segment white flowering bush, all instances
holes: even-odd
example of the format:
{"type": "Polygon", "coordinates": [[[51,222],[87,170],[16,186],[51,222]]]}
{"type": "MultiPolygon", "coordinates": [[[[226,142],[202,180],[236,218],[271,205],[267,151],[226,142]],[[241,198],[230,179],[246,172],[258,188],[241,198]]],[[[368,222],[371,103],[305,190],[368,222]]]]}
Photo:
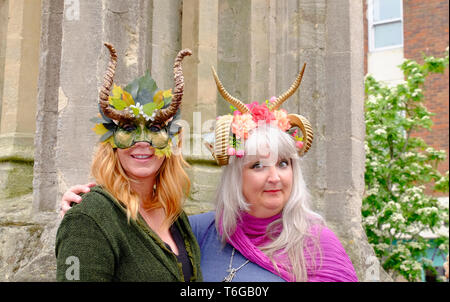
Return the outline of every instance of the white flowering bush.
{"type": "Polygon", "coordinates": [[[422,138],[412,135],[415,131],[425,129],[431,130],[432,125],[431,114],[425,107],[423,89],[425,78],[432,73],[443,73],[448,66],[448,47],[444,58],[425,57],[423,65],[411,60],[406,60],[400,67],[404,74],[405,81],[395,86],[389,86],[379,82],[369,75],[365,78],[365,90],[366,94],[365,109],[366,131],[365,152],[366,150],[365,179],[366,189],[362,207],[363,222],[369,241],[373,247],[384,269],[395,278],[400,274],[411,282],[420,279],[423,266],[430,266],[424,257],[426,249],[436,247],[448,254],[448,232],[442,232],[443,227],[448,227],[448,208],[440,204],[437,199],[428,193],[425,187],[431,187],[434,191],[449,192],[449,175],[448,170],[443,176],[437,169],[437,164],[446,158],[445,151],[436,150],[426,144],[422,138]],[[436,236],[433,241],[423,235],[427,232],[436,236]]]}

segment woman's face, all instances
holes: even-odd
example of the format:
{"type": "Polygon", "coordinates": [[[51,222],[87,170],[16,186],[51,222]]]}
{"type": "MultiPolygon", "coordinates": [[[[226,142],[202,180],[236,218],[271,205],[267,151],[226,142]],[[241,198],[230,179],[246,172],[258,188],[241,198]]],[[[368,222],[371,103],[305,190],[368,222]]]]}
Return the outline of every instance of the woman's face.
{"type": "Polygon", "coordinates": [[[131,147],[126,149],[122,149],[118,148],[117,151],[118,157],[122,167],[129,177],[138,180],[145,180],[150,178],[154,178],[159,169],[164,161],[165,157],[159,157],[155,155],[155,149],[146,142],[138,142],[131,147]]]}
{"type": "Polygon", "coordinates": [[[254,159],[252,159],[244,165],[242,173],[242,186],[243,194],[246,200],[250,205],[249,215],[262,218],[270,217],[277,214],[282,211],[290,196],[292,188],[293,176],[291,161],[289,158],[279,158],[276,163],[271,162],[268,157],[254,156],[254,159]]]}

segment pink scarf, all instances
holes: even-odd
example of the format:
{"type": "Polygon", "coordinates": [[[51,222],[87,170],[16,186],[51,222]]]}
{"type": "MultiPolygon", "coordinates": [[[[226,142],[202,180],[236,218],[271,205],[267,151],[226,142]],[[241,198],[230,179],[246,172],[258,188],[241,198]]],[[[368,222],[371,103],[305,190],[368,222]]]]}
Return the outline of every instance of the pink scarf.
{"type": "Polygon", "coordinates": [[[227,241],[230,244],[236,249],[245,257],[252,262],[271,272],[287,281],[293,281],[292,275],[288,272],[284,266],[279,264],[281,262],[286,263],[287,259],[287,255],[283,254],[276,257],[278,269],[279,271],[274,267],[271,261],[258,247],[263,246],[270,242],[270,240],[266,235],[266,230],[268,225],[281,217],[281,213],[268,218],[258,218],[246,213],[242,213],[241,216],[242,219],[238,219],[235,232],[233,234],[227,241]]]}

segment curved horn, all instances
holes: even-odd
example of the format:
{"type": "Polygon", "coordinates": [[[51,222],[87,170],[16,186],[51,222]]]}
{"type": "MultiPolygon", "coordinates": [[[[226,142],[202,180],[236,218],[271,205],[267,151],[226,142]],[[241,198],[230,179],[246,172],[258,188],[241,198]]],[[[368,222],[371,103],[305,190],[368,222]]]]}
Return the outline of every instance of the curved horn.
{"type": "Polygon", "coordinates": [[[238,99],[232,96],[228,93],[219,79],[215,70],[213,66],[212,69],[213,75],[219,92],[225,100],[235,107],[242,113],[246,113],[250,112],[250,111],[244,103],[238,99]]]}
{"type": "Polygon", "coordinates": [[[270,105],[270,109],[271,111],[276,110],[280,107],[282,103],[288,99],[298,88],[300,85],[305,70],[306,64],[305,62],[302,69],[298,75],[296,79],[289,89],[275,100],[275,102],[270,105]]]}
{"type": "Polygon", "coordinates": [[[189,49],[183,49],[177,54],[174,65],[174,83],[175,87],[174,88],[173,97],[169,107],[158,111],[154,119],[154,123],[159,124],[163,124],[169,119],[175,115],[179,107],[180,107],[184,91],[184,80],[181,62],[185,56],[189,56],[192,55],[192,51],[189,49]]]}
{"type": "Polygon", "coordinates": [[[293,128],[294,127],[299,127],[303,135],[303,140],[304,144],[301,150],[298,151],[299,155],[303,155],[307,153],[311,146],[314,137],[312,128],[310,122],[304,117],[300,115],[294,114],[288,114],[288,118],[293,128]]]}
{"type": "Polygon", "coordinates": [[[115,109],[109,105],[109,95],[113,81],[115,70],[117,63],[117,54],[115,49],[112,45],[108,43],[103,43],[108,49],[110,53],[110,59],[107,70],[104,76],[104,80],[99,95],[99,103],[102,110],[105,116],[114,120],[121,121],[127,121],[133,119],[133,117],[131,113],[123,110],[121,111],[115,109]]]}
{"type": "Polygon", "coordinates": [[[215,134],[215,140],[212,152],[214,157],[216,161],[220,166],[228,164],[230,155],[229,157],[227,150],[230,142],[231,125],[233,121],[233,116],[231,115],[220,116],[216,123],[215,134]]]}

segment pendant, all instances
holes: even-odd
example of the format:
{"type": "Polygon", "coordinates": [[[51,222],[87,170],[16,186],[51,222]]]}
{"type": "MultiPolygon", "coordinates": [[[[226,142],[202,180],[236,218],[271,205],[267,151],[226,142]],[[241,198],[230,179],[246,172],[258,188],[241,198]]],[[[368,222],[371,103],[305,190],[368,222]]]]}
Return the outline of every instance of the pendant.
{"type": "Polygon", "coordinates": [[[233,268],[234,269],[228,270],[226,271],[230,273],[224,278],[225,279],[221,282],[231,282],[233,279],[235,275],[237,270],[233,268]]]}

